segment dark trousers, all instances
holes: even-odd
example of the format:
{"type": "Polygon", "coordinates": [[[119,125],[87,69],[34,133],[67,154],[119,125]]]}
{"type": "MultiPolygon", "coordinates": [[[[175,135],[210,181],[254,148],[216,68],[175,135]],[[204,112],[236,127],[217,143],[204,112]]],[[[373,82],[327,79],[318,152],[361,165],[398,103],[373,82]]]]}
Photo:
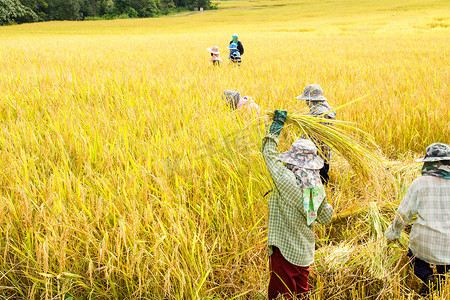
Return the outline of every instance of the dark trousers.
{"type": "MultiPolygon", "coordinates": [[[[411,250],[409,248],[407,256],[411,258],[411,263],[414,269],[414,274],[420,279],[424,282],[427,283],[427,278],[431,275],[433,275],[433,271],[429,263],[426,262],[414,256],[411,250]]],[[[448,265],[436,265],[437,274],[442,275],[446,273],[446,272],[450,270],[450,266],[448,265]]]]}
{"type": "Polygon", "coordinates": [[[280,293],[282,295],[287,299],[293,299],[296,295],[296,299],[307,299],[308,297],[307,293],[309,290],[308,280],[309,272],[309,267],[303,267],[294,265],[285,259],[278,248],[273,246],[273,254],[269,257],[270,275],[270,279],[268,291],[268,296],[269,300],[276,299],[280,293]]]}
{"type": "Polygon", "coordinates": [[[240,66],[241,62],[241,58],[239,57],[233,57],[233,55],[230,59],[232,63],[233,61],[234,65],[240,66]]]}
{"type": "Polygon", "coordinates": [[[325,187],[328,183],[329,179],[329,173],[328,175],[330,165],[328,164],[330,163],[325,162],[323,167],[319,170],[322,183],[325,187]]]}

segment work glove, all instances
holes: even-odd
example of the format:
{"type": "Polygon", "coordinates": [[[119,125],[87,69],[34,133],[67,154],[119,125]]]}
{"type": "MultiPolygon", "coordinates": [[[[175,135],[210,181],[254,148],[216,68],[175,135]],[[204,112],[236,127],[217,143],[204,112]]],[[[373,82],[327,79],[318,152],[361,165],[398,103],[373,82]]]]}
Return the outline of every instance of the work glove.
{"type": "Polygon", "coordinates": [[[273,118],[273,122],[270,127],[269,129],[269,133],[273,133],[274,134],[279,135],[281,130],[282,129],[287,117],[287,111],[285,110],[275,110],[274,116],[273,118]]]}

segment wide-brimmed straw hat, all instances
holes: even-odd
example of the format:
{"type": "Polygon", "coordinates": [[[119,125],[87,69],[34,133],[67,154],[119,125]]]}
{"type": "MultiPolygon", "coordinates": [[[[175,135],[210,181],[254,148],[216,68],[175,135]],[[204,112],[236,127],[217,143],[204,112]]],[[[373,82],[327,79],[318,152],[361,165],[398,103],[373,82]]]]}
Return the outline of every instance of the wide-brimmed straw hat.
{"type": "Polygon", "coordinates": [[[220,54],[219,49],[219,47],[218,46],[214,46],[210,48],[207,48],[207,52],[208,51],[214,54],[220,54]]]}
{"type": "Polygon", "coordinates": [[[446,144],[440,143],[433,143],[426,148],[426,154],[424,158],[415,160],[418,162],[432,162],[439,161],[450,160],[450,146],[446,144]]]}
{"type": "Polygon", "coordinates": [[[236,109],[241,97],[240,93],[236,91],[226,90],[225,90],[222,96],[222,97],[232,109],[236,109]]]}
{"type": "Polygon", "coordinates": [[[311,84],[307,86],[306,86],[302,94],[294,98],[301,100],[323,101],[324,101],[328,100],[323,96],[323,91],[319,84],[311,84]]]}
{"type": "Polygon", "coordinates": [[[289,151],[279,154],[280,159],[284,162],[290,164],[295,165],[302,168],[308,169],[312,169],[316,170],[321,169],[324,165],[324,160],[318,154],[317,148],[313,142],[309,140],[305,139],[299,139],[293,143],[290,148],[289,151]]]}

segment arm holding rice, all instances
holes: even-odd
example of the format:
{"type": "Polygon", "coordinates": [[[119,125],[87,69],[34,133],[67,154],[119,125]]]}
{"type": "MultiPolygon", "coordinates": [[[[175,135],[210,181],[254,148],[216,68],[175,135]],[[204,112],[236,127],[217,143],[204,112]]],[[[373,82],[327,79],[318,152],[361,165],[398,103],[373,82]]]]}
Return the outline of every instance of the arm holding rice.
{"type": "Polygon", "coordinates": [[[417,191],[415,187],[414,182],[407,192],[405,196],[398,209],[392,225],[390,225],[386,232],[386,238],[391,241],[400,238],[402,232],[405,226],[409,224],[414,216],[417,212],[417,201],[416,203],[417,195],[417,191]]]}

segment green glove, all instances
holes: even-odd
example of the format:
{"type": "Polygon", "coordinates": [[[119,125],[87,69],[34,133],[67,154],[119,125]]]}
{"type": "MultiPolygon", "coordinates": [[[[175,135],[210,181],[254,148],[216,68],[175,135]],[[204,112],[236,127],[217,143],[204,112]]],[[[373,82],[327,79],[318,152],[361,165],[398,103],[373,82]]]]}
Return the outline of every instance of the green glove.
{"type": "Polygon", "coordinates": [[[287,117],[287,111],[285,110],[275,110],[274,116],[273,118],[273,122],[270,127],[269,129],[269,133],[273,133],[277,135],[279,135],[281,130],[282,129],[287,117]]]}

